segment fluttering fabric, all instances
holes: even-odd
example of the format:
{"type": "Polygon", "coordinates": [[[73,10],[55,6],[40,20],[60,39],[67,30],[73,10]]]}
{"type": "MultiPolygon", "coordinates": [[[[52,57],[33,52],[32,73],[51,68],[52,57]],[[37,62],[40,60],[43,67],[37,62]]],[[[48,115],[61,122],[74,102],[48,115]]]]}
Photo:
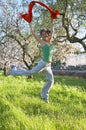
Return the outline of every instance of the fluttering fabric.
{"type": "Polygon", "coordinates": [[[45,8],[49,11],[52,19],[56,19],[60,13],[60,11],[59,10],[55,10],[55,11],[51,8],[42,2],[38,1],[34,1],[30,2],[30,4],[28,6],[28,12],[25,14],[20,13],[20,17],[22,18],[29,23],[31,22],[33,17],[32,10],[34,6],[36,3],[39,4],[45,8]]]}

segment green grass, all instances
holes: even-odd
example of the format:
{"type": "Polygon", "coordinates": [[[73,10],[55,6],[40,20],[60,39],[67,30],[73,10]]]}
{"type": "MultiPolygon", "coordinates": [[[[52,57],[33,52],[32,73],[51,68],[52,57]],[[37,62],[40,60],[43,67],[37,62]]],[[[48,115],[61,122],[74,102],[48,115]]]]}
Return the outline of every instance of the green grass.
{"type": "Polygon", "coordinates": [[[0,72],[0,130],[86,130],[86,80],[81,78],[69,77],[55,76],[55,83],[53,87],[50,92],[50,103],[48,104],[43,101],[40,97],[40,93],[43,85],[45,81],[45,77],[42,74],[34,75],[33,79],[28,79],[25,77],[19,77],[21,76],[15,77],[11,76],[5,77],[0,72]]]}

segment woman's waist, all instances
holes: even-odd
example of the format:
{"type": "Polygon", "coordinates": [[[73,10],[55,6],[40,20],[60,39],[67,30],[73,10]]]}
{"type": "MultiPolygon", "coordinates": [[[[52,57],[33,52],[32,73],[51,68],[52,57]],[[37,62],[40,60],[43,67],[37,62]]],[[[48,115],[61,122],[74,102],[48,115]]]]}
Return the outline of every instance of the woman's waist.
{"type": "Polygon", "coordinates": [[[53,63],[50,61],[45,62],[48,64],[49,64],[53,63]]]}
{"type": "Polygon", "coordinates": [[[52,64],[52,61],[48,61],[43,59],[43,61],[47,64],[52,64]]]}

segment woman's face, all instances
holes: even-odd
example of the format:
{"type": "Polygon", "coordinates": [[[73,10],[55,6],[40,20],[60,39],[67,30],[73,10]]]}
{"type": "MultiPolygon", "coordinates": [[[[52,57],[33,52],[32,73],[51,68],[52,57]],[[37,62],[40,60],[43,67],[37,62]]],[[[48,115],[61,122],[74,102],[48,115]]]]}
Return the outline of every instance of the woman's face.
{"type": "Polygon", "coordinates": [[[47,37],[47,35],[46,31],[43,31],[42,33],[42,37],[43,39],[47,37]]]}
{"type": "Polygon", "coordinates": [[[47,31],[43,31],[41,37],[42,35],[43,40],[47,41],[48,42],[49,42],[51,38],[51,34],[46,32],[47,31]]]}

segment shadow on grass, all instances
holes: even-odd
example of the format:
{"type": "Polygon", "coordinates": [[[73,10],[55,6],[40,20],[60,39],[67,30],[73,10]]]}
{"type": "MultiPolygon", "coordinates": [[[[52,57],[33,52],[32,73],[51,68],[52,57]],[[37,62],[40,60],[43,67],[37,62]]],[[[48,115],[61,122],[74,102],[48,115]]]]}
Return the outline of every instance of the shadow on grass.
{"type": "Polygon", "coordinates": [[[74,87],[81,88],[82,90],[86,90],[86,80],[82,78],[74,77],[64,76],[66,77],[62,76],[55,76],[55,85],[57,83],[61,85],[62,86],[67,85],[65,86],[74,87]]]}
{"type": "MultiPolygon", "coordinates": [[[[86,79],[76,77],[64,76],[54,76],[54,80],[55,80],[54,84],[58,84],[57,83],[62,86],[67,85],[65,86],[76,87],[83,89],[81,90],[86,90],[86,79]]],[[[46,78],[44,74],[36,74],[38,75],[34,75],[33,80],[36,80],[40,82],[42,81],[45,82],[46,80],[46,78]]]]}

